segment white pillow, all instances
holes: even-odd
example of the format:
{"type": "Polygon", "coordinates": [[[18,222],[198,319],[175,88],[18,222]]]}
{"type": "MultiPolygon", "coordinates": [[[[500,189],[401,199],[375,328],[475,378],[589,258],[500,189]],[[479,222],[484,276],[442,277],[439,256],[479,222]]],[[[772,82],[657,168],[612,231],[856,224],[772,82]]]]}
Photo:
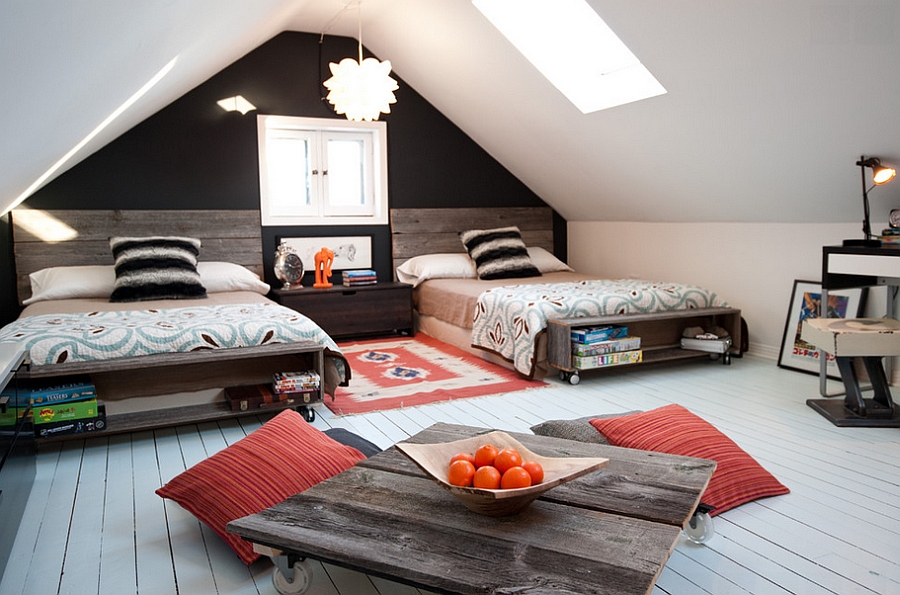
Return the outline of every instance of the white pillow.
{"type": "Polygon", "coordinates": [[[243,266],[228,262],[201,262],[196,265],[199,273],[201,282],[209,293],[236,291],[252,291],[265,296],[269,291],[271,287],[259,278],[260,277],[243,266]]]}
{"type": "Polygon", "coordinates": [[[441,253],[416,256],[406,261],[397,268],[398,279],[402,282],[416,286],[427,279],[442,278],[477,278],[475,264],[466,253],[441,253]]]}
{"type": "Polygon", "coordinates": [[[575,272],[572,268],[558,259],[551,253],[545,249],[540,247],[528,247],[527,249],[530,258],[534,265],[543,273],[562,271],[575,272]]]}
{"type": "MultiPolygon", "coordinates": [[[[23,301],[24,305],[47,300],[85,298],[109,298],[115,287],[116,275],[114,265],[88,265],[82,266],[52,267],[39,270],[29,275],[33,296],[23,301]]],[[[200,262],[197,266],[201,281],[208,293],[235,291],[252,291],[265,296],[271,288],[255,274],[244,267],[233,263],[223,262],[200,262]]]]}
{"type": "Polygon", "coordinates": [[[61,299],[86,298],[109,298],[114,288],[116,277],[114,266],[110,265],[90,265],[82,266],[51,267],[39,270],[29,275],[33,296],[23,301],[24,306],[39,301],[61,299]]]}

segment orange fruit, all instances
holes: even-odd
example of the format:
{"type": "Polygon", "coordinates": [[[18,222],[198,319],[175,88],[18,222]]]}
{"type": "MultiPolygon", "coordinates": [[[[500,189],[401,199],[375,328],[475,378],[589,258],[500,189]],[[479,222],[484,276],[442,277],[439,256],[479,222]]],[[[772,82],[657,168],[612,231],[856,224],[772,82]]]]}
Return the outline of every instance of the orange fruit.
{"type": "Polygon", "coordinates": [[[523,460],[519,452],[512,448],[504,448],[497,453],[493,464],[502,475],[510,468],[522,465],[523,460]]]}
{"type": "Polygon", "coordinates": [[[508,469],[502,476],[500,484],[500,487],[504,489],[523,488],[531,486],[532,484],[531,476],[527,470],[520,466],[515,466],[508,469]]]}
{"type": "Polygon", "coordinates": [[[466,460],[474,464],[475,460],[474,455],[464,452],[460,452],[452,457],[449,462],[452,463],[458,460],[466,460]]]}
{"type": "Polygon", "coordinates": [[[521,466],[531,475],[532,485],[540,484],[543,480],[544,476],[544,471],[540,463],[533,461],[526,461],[521,466]]]}
{"type": "Polygon", "coordinates": [[[488,489],[497,489],[501,487],[501,474],[495,467],[488,465],[477,468],[473,481],[473,486],[477,488],[488,489]]]}
{"type": "Polygon", "coordinates": [[[451,463],[449,467],[447,480],[450,485],[467,487],[472,485],[476,470],[472,462],[465,460],[458,460],[451,463]]]}
{"type": "Polygon", "coordinates": [[[499,450],[494,446],[490,444],[485,444],[477,449],[474,456],[475,460],[474,461],[475,467],[478,468],[485,466],[492,466],[499,450]]]}

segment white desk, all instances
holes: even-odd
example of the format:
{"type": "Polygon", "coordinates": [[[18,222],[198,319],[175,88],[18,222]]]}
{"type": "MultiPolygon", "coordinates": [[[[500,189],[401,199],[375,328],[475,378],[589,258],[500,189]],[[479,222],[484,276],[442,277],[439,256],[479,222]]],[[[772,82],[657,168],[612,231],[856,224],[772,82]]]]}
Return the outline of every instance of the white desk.
{"type": "MultiPolygon", "coordinates": [[[[900,245],[889,245],[878,247],[830,246],[823,247],[822,276],[822,290],[819,317],[827,317],[828,291],[860,287],[883,286],[900,287],[900,245]]],[[[843,394],[827,394],[827,362],[825,352],[820,350],[820,394],[824,397],[834,397],[843,394]]],[[[894,296],[889,292],[886,302],[886,317],[894,318],[894,296]]],[[[831,410],[843,405],[836,402],[829,404],[824,401],[811,401],[806,402],[815,408],[827,405],[831,410]]],[[[884,369],[889,380],[891,371],[890,359],[886,359],[884,369]]]]}

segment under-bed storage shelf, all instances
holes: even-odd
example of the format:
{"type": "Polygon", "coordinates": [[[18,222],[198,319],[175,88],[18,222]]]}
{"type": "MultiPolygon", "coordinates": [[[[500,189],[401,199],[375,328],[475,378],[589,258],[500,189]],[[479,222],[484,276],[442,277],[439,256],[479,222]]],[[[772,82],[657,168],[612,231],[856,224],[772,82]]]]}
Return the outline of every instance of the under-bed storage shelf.
{"type": "MultiPolygon", "coordinates": [[[[271,383],[273,373],[303,369],[315,369],[320,377],[319,391],[311,403],[322,402],[324,395],[324,346],[314,342],[300,342],[193,352],[152,355],[103,361],[62,363],[49,366],[23,366],[18,377],[24,379],[49,379],[55,377],[82,374],[88,374],[96,387],[99,400],[106,403],[109,411],[111,402],[124,398],[147,397],[230,387],[239,385],[271,383]]],[[[107,428],[101,431],[39,439],[43,442],[53,440],[78,439],[265,413],[276,411],[274,407],[260,410],[234,411],[222,395],[214,402],[109,414],[106,418],[107,428]]]]}
{"type": "Polygon", "coordinates": [[[560,376],[574,384],[578,383],[580,369],[574,366],[572,356],[571,329],[578,328],[611,325],[627,325],[629,335],[641,338],[642,361],[635,365],[684,359],[709,358],[710,353],[683,349],[680,343],[684,329],[698,326],[705,329],[718,326],[728,331],[732,338],[732,348],[722,359],[728,363],[732,353],[739,353],[741,333],[741,311],[733,308],[707,308],[640,314],[560,319],[548,321],[548,363],[560,371],[560,376]]]}

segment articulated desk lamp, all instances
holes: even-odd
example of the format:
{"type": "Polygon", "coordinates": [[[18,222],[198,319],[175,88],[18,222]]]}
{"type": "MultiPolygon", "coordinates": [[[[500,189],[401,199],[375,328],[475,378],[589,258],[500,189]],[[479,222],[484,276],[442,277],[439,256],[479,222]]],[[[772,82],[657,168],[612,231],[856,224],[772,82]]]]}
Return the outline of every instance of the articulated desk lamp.
{"type": "Polygon", "coordinates": [[[870,211],[868,197],[868,191],[866,187],[866,168],[871,168],[873,171],[873,181],[875,185],[882,185],[888,182],[894,178],[896,174],[896,169],[882,165],[879,158],[861,156],[860,160],[855,163],[861,170],[864,212],[863,228],[864,239],[845,239],[842,246],[881,247],[881,241],[872,237],[870,222],[870,211]]]}

